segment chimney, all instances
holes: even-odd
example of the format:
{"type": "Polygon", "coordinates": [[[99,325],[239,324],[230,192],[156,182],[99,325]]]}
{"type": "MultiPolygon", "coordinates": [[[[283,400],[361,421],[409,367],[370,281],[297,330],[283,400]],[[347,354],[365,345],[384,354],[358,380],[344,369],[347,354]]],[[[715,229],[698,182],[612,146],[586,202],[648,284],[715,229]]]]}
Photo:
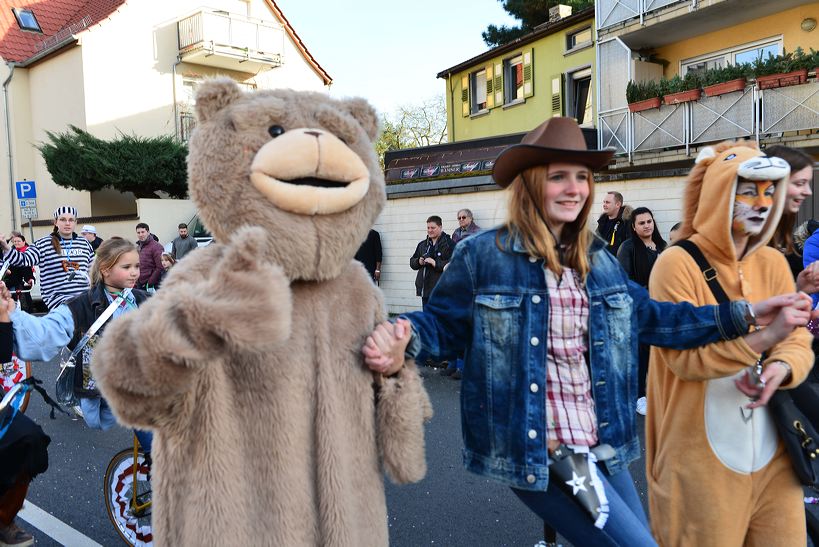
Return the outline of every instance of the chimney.
{"type": "Polygon", "coordinates": [[[572,13],[572,8],[573,7],[561,4],[557,4],[559,5],[554,6],[549,9],[549,21],[550,23],[558,21],[571,15],[572,13]]]}

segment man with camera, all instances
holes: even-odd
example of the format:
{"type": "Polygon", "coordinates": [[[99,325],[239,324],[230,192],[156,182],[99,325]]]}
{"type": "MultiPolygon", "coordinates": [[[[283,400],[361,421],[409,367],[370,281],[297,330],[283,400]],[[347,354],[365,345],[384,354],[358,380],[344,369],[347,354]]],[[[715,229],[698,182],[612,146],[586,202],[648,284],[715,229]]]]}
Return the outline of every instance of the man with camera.
{"type": "Polygon", "coordinates": [[[427,218],[427,238],[418,243],[415,251],[410,260],[410,268],[418,271],[415,282],[417,295],[422,298],[422,307],[425,309],[431,293],[452,255],[452,251],[454,246],[449,235],[442,231],[442,220],[440,216],[434,215],[427,218]]]}

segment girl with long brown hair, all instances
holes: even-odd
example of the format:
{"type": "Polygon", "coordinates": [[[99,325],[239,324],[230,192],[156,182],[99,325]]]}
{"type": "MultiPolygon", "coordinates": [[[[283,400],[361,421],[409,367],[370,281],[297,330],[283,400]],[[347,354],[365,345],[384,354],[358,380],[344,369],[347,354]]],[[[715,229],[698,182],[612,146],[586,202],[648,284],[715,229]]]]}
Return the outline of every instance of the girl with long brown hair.
{"type": "Polygon", "coordinates": [[[458,245],[424,312],[410,312],[396,322],[378,325],[362,349],[369,369],[384,375],[394,374],[403,366],[405,350],[412,357],[422,350],[437,358],[450,358],[465,350],[461,403],[465,465],[469,471],[507,484],[529,508],[574,545],[655,545],[627,466],[641,455],[634,408],[637,396],[637,341],[681,349],[744,335],[749,328],[744,315],[751,309],[770,321],[775,305],[798,300],[795,294],[752,306],[743,301],[699,308],[686,304],[657,303],[649,299],[645,289],[631,282],[603,241],[594,237],[587,228],[594,169],[604,168],[614,153],[587,149],[582,132],[573,119],[554,117],[524,136],[523,142],[500,153],[492,173],[497,184],[509,190],[508,220],[500,227],[474,235],[458,245]]]}

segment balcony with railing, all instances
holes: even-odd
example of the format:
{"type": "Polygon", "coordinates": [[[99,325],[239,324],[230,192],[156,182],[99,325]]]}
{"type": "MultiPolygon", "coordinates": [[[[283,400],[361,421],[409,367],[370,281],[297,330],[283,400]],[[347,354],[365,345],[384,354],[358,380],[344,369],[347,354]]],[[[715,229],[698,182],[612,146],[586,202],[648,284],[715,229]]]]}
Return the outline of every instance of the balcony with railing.
{"type": "Polygon", "coordinates": [[[806,0],[606,0],[595,0],[595,11],[598,36],[602,39],[615,35],[621,38],[632,49],[650,48],[676,42],[726,27],[729,21],[733,25],[775,14],[806,3],[806,0]]]}
{"type": "Polygon", "coordinates": [[[745,138],[760,141],[769,141],[787,135],[793,141],[801,140],[819,144],[819,80],[813,79],[804,84],[762,90],[757,84],[749,85],[745,89],[713,97],[703,96],[698,100],[635,112],[631,112],[626,108],[611,110],[600,115],[598,124],[599,140],[602,147],[614,147],[621,156],[627,155],[630,160],[639,160],[643,153],[651,151],[676,151],[679,155],[691,153],[691,147],[727,139],[745,138]]]}
{"type": "Polygon", "coordinates": [[[283,56],[285,35],[283,27],[278,23],[251,18],[221,11],[202,10],[177,22],[179,57],[184,62],[249,73],[254,73],[279,66],[283,63],[283,56]]]}

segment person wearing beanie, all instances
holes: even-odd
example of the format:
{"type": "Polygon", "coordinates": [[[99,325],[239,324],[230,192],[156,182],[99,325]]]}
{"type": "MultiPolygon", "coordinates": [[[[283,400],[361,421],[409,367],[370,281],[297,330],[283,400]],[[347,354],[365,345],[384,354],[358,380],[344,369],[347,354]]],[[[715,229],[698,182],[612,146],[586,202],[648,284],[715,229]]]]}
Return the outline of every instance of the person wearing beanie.
{"type": "Polygon", "coordinates": [[[88,271],[94,252],[92,245],[85,239],[74,232],[77,222],[77,209],[71,206],[60,206],[53,212],[54,226],[52,233],[37,240],[22,252],[7,243],[7,237],[0,233],[0,246],[5,260],[12,266],[40,266],[40,280],[42,297],[49,310],[53,309],[77,295],[87,291],[89,282],[88,271]]]}
{"type": "Polygon", "coordinates": [[[96,229],[93,225],[84,225],[80,233],[91,245],[95,253],[100,244],[104,241],[102,238],[98,237],[96,229]]]}

